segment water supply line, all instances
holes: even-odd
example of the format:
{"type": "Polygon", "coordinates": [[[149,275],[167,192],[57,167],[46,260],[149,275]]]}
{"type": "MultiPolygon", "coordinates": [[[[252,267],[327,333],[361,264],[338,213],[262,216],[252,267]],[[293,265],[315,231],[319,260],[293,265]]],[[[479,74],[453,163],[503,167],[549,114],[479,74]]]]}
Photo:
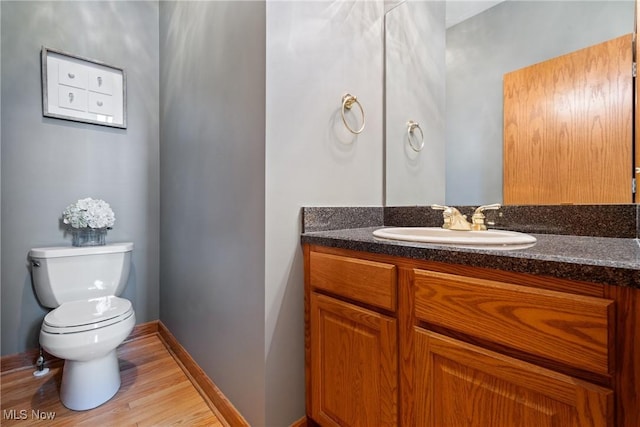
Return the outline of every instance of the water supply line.
{"type": "Polygon", "coordinates": [[[39,377],[43,376],[49,373],[49,368],[45,366],[45,361],[42,348],[40,345],[39,350],[39,355],[37,359],[36,360],[36,365],[37,369],[33,373],[34,376],[39,377]]]}

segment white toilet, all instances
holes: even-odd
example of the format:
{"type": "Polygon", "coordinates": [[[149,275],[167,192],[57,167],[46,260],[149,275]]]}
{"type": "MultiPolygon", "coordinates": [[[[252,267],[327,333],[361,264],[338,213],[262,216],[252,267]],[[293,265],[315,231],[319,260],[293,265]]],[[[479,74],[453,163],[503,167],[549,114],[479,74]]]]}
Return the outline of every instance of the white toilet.
{"type": "Polygon", "coordinates": [[[40,333],[40,345],[48,353],[65,360],[60,391],[61,402],[68,408],[74,410],[86,410],[99,406],[115,395],[121,384],[116,347],[126,339],[135,325],[135,315],[130,301],[118,297],[125,288],[129,275],[133,243],[119,243],[102,246],[33,248],[29,253],[35,292],[41,304],[54,309],[45,316],[40,333]]]}

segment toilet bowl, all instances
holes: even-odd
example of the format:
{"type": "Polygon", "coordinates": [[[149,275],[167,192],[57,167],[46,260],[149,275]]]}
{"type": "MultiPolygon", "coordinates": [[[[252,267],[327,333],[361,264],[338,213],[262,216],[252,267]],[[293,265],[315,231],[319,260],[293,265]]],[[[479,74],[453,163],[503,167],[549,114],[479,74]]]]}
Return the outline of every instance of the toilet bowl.
{"type": "Polygon", "coordinates": [[[115,295],[120,294],[128,277],[131,252],[134,245],[129,243],[91,248],[49,248],[31,249],[30,256],[35,289],[39,299],[44,306],[57,307],[45,316],[40,333],[40,344],[45,351],[65,361],[60,389],[60,399],[67,408],[74,410],[87,410],[99,406],[113,397],[120,388],[121,382],[116,348],[126,339],[135,325],[135,315],[131,302],[115,295]]]}
{"type": "Polygon", "coordinates": [[[65,360],[60,395],[62,403],[68,408],[74,410],[84,410],[93,408],[107,401],[119,390],[121,382],[117,355],[115,350],[129,335],[135,324],[135,314],[128,300],[112,296],[83,301],[77,301],[66,303],[47,314],[41,328],[40,337],[41,346],[50,354],[65,360]],[[110,305],[117,309],[108,316],[101,317],[95,307],[110,305]]]}

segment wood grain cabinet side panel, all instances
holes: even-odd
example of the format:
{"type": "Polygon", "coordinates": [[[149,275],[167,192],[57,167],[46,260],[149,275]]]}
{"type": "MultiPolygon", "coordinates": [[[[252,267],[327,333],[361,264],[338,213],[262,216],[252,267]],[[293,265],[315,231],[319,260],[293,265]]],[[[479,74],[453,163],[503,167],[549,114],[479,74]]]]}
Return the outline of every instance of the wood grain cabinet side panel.
{"type": "Polygon", "coordinates": [[[396,426],[398,417],[397,332],[397,320],[383,315],[321,294],[311,293],[311,312],[311,417],[322,426],[350,427],[355,426],[396,426]]]}
{"type": "Polygon", "coordinates": [[[395,312],[397,302],[396,269],[395,265],[316,252],[310,251],[310,283],[312,288],[320,289],[358,301],[395,312]]]}
{"type": "Polygon", "coordinates": [[[424,386],[416,388],[415,411],[416,415],[415,426],[450,426],[504,427],[531,426],[570,427],[594,427],[613,426],[613,391],[601,387],[447,337],[415,327],[414,331],[416,356],[415,382],[424,386]]]}
{"type": "Polygon", "coordinates": [[[416,317],[424,321],[494,342],[595,373],[609,375],[614,369],[613,345],[614,337],[614,300],[576,295],[442,273],[419,270],[415,270],[416,301],[415,305],[416,317]]]}

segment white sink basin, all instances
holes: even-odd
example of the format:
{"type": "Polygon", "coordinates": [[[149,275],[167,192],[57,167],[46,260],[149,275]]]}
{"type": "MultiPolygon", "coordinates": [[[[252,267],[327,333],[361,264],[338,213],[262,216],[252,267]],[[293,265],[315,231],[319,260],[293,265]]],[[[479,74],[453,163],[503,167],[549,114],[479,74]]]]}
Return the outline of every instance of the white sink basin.
{"type": "Polygon", "coordinates": [[[444,229],[439,227],[393,227],[391,228],[382,228],[374,231],[373,236],[381,238],[395,240],[430,243],[470,247],[487,247],[505,249],[520,249],[533,246],[536,242],[536,238],[527,234],[517,232],[500,230],[472,231],[460,231],[444,229]]]}

